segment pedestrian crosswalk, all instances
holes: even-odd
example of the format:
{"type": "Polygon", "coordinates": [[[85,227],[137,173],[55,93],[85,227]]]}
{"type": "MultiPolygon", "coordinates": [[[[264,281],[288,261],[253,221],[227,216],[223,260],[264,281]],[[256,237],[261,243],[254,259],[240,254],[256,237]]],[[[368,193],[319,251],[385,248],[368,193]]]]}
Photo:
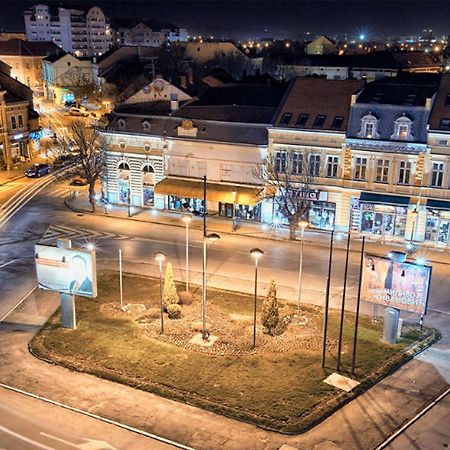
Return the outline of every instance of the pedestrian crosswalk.
{"type": "Polygon", "coordinates": [[[122,240],[129,239],[129,237],[120,234],[100,231],[82,228],[75,228],[59,225],[50,225],[47,229],[40,241],[42,243],[51,244],[55,243],[57,239],[65,238],[70,239],[75,242],[89,242],[107,239],[122,240]]]}

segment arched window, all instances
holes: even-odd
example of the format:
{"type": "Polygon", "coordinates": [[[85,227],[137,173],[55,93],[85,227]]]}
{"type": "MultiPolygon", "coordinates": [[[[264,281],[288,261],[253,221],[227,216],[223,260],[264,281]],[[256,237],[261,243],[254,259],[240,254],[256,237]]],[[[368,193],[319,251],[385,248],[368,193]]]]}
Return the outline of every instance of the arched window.
{"type": "Polygon", "coordinates": [[[146,131],[150,130],[150,126],[151,126],[149,121],[148,120],[144,120],[142,123],[143,129],[146,131]]]}
{"type": "Polygon", "coordinates": [[[370,139],[375,139],[379,138],[378,127],[378,119],[370,112],[361,118],[361,128],[358,136],[363,138],[370,139]]]}
{"type": "Polygon", "coordinates": [[[121,162],[118,166],[118,171],[117,178],[119,190],[119,203],[123,203],[128,204],[130,200],[130,165],[126,162],[121,162]]]}
{"type": "Polygon", "coordinates": [[[155,177],[155,173],[154,169],[151,165],[147,164],[143,166],[142,171],[143,195],[143,199],[144,205],[154,205],[154,193],[155,177]]]}
{"type": "Polygon", "coordinates": [[[414,137],[411,132],[412,124],[412,120],[404,114],[402,116],[395,120],[394,127],[394,132],[391,136],[391,139],[398,140],[402,140],[406,141],[409,140],[413,140],[414,137]]]}
{"type": "Polygon", "coordinates": [[[126,128],[125,127],[125,120],[121,118],[119,119],[118,119],[117,123],[119,128],[122,129],[126,128]]]}

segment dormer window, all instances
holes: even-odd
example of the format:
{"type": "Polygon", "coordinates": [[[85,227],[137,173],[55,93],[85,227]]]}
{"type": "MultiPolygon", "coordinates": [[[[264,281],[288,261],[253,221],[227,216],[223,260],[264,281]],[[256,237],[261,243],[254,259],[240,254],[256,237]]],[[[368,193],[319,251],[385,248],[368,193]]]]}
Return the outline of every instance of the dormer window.
{"type": "Polygon", "coordinates": [[[125,120],[121,118],[121,120],[120,118],[117,122],[118,126],[120,129],[124,129],[125,127],[125,120]]]}
{"type": "Polygon", "coordinates": [[[369,114],[362,117],[361,120],[361,129],[357,136],[368,139],[375,139],[379,138],[378,127],[378,120],[370,111],[369,114]]]}
{"type": "Polygon", "coordinates": [[[401,140],[405,141],[413,139],[413,135],[411,134],[412,122],[404,113],[402,116],[398,118],[395,122],[394,128],[394,132],[390,138],[396,140],[401,140]]]}
{"type": "Polygon", "coordinates": [[[142,123],[143,129],[147,131],[150,130],[150,122],[146,120],[145,119],[142,123]]]}

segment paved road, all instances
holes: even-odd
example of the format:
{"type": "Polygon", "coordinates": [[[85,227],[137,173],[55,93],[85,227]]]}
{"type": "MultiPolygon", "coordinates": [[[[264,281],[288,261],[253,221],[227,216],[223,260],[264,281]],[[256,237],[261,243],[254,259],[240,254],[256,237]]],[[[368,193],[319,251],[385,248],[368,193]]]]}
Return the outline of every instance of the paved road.
{"type": "Polygon", "coordinates": [[[0,449],[5,450],[67,450],[71,449],[88,450],[154,450],[167,450],[177,448],[172,446],[81,414],[24,395],[0,388],[0,449]]]}

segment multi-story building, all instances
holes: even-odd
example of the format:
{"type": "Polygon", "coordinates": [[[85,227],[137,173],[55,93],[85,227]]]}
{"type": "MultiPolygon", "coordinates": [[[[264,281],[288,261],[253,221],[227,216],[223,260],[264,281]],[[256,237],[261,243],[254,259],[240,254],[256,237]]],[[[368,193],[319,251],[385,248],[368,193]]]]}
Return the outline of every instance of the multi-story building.
{"type": "Polygon", "coordinates": [[[39,117],[33,109],[33,99],[31,89],[9,76],[8,69],[1,65],[0,70],[0,170],[8,169],[16,163],[22,161],[29,159],[37,150],[38,146],[33,145],[33,139],[38,139],[39,123],[39,117]]]}
{"type": "Polygon", "coordinates": [[[65,51],[69,53],[73,53],[78,56],[97,56],[106,52],[112,46],[112,35],[108,20],[101,9],[95,6],[85,10],[50,6],[38,4],[25,11],[24,16],[27,41],[42,41],[46,42],[53,41],[65,51]]]}
{"type": "Polygon", "coordinates": [[[174,25],[165,23],[160,23],[152,21],[139,19],[115,19],[112,23],[112,27],[114,31],[114,43],[119,46],[132,46],[159,47],[165,43],[178,42],[188,42],[188,37],[187,30],[182,28],[175,27],[174,25]]]}
{"type": "Polygon", "coordinates": [[[94,85],[99,83],[97,66],[89,59],[77,58],[70,54],[53,54],[43,59],[43,73],[45,97],[50,100],[58,104],[63,104],[67,101],[73,101],[75,98],[71,87],[84,83],[94,85]]]}
{"type": "Polygon", "coordinates": [[[277,87],[240,85],[210,89],[199,101],[180,101],[176,98],[123,105],[115,110],[105,132],[111,147],[108,152],[108,168],[105,188],[109,202],[180,211],[201,212],[203,195],[202,178],[207,176],[207,211],[226,217],[233,217],[249,220],[261,220],[261,193],[264,188],[264,181],[257,177],[253,170],[263,162],[267,151],[267,127],[271,122],[283,94],[283,88],[277,87]]]}
{"type": "Polygon", "coordinates": [[[36,95],[44,95],[44,85],[42,63],[42,59],[52,54],[64,53],[57,45],[52,42],[29,42],[18,39],[13,39],[5,41],[0,41],[0,59],[11,67],[11,76],[32,89],[36,95]]]}

